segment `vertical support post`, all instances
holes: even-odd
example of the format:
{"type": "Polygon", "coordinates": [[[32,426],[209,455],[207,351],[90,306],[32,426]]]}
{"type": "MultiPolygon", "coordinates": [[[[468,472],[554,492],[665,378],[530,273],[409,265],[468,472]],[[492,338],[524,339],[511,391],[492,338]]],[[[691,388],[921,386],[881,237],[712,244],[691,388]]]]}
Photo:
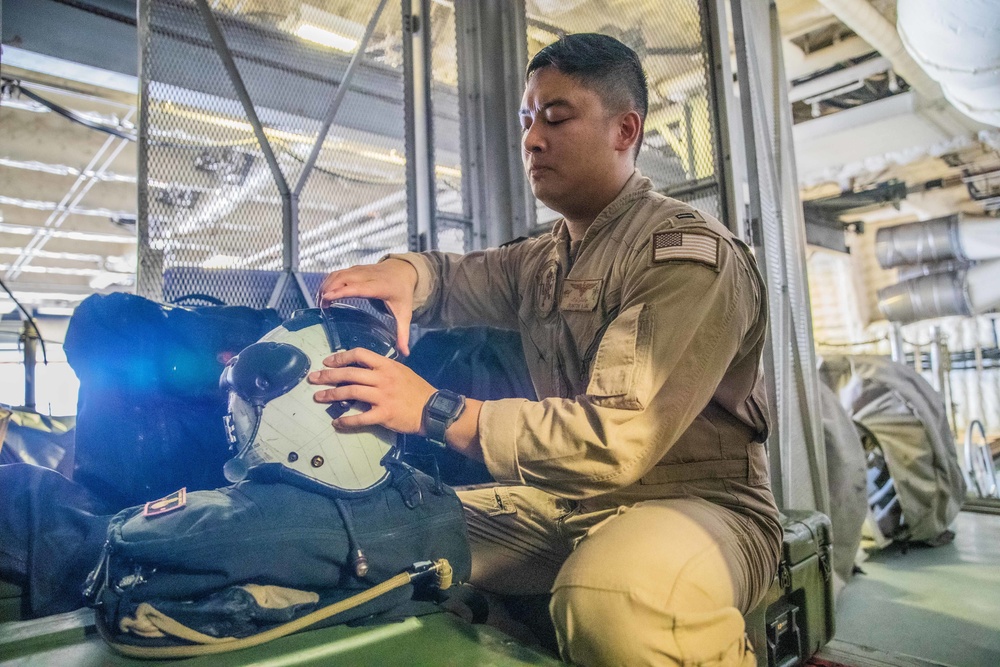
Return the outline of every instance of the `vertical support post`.
{"type": "Polygon", "coordinates": [[[406,129],[406,163],[411,250],[425,250],[438,247],[435,217],[435,188],[433,142],[433,119],[431,93],[430,0],[403,0],[404,110],[406,129]]]}
{"type": "Polygon", "coordinates": [[[941,336],[940,327],[936,325],[931,327],[930,361],[932,378],[935,390],[943,395],[944,391],[943,370],[941,360],[941,336]]]}
{"type": "Polygon", "coordinates": [[[24,406],[27,410],[34,411],[36,407],[36,380],[37,346],[40,335],[32,322],[26,319],[23,323],[22,337],[24,370],[24,406]]]}
{"type": "Polygon", "coordinates": [[[529,233],[535,226],[535,201],[530,192],[520,159],[521,135],[517,115],[524,84],[523,77],[527,61],[525,0],[469,0],[455,3],[456,31],[459,66],[459,112],[463,120],[462,162],[463,178],[463,194],[469,207],[468,217],[472,219],[476,248],[495,246],[529,233]]]}
{"type": "Polygon", "coordinates": [[[149,52],[151,37],[151,12],[150,3],[155,0],[138,0],[137,12],[139,102],[137,136],[137,145],[139,156],[137,168],[137,239],[138,255],[136,285],[138,294],[155,301],[163,301],[163,251],[150,247],[149,232],[148,146],[149,104],[149,52]]]}
{"type": "Polygon", "coordinates": [[[715,144],[716,173],[719,184],[720,213],[721,219],[728,229],[750,245],[754,245],[747,218],[747,203],[744,199],[744,184],[747,178],[746,159],[743,152],[733,147],[743,146],[744,129],[741,122],[743,118],[738,112],[740,106],[733,88],[734,75],[730,60],[729,27],[726,17],[726,0],[702,0],[700,4],[702,8],[703,37],[709,46],[706,66],[711,94],[715,144]]]}
{"type": "MultiPolygon", "coordinates": [[[[740,134],[745,152],[743,163],[747,187],[745,191],[747,216],[741,234],[755,250],[760,271],[765,277],[769,275],[768,254],[765,247],[762,226],[762,205],[759,185],[760,181],[757,164],[757,151],[751,101],[747,36],[741,0],[732,0],[732,12],[733,30],[740,96],[741,128],[740,134]]],[[[772,474],[772,491],[779,507],[785,507],[791,495],[790,485],[791,481],[782,456],[781,445],[785,436],[783,420],[776,418],[781,415],[776,372],[778,361],[775,352],[775,335],[773,325],[768,330],[762,361],[765,368],[771,370],[766,375],[766,391],[771,409],[780,413],[772,415],[771,433],[768,442],[769,463],[772,474]]],[[[774,290],[775,286],[769,284],[769,289],[774,290]]]]}
{"type": "Polygon", "coordinates": [[[904,363],[905,359],[904,343],[902,335],[902,325],[898,322],[891,322],[888,333],[890,346],[890,356],[893,361],[897,363],[904,363]]]}

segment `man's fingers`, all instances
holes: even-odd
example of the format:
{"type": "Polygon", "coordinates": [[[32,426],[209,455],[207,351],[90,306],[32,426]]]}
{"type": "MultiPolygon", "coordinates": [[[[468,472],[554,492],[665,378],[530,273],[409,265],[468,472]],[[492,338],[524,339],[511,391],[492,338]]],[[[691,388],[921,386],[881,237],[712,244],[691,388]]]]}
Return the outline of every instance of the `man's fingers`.
{"type": "Polygon", "coordinates": [[[349,350],[340,351],[330,355],[323,360],[323,364],[329,368],[341,368],[356,365],[360,365],[367,369],[375,369],[380,367],[387,358],[365,348],[353,348],[349,350]]]}
{"type": "Polygon", "coordinates": [[[370,386],[374,386],[377,378],[370,369],[353,366],[331,368],[310,372],[307,378],[310,383],[315,384],[337,385],[350,384],[370,386]]]}
{"type": "Polygon", "coordinates": [[[400,312],[394,312],[397,329],[397,346],[400,353],[404,356],[409,356],[410,353],[408,343],[410,331],[411,316],[411,310],[403,308],[400,312]]]}
{"type": "Polygon", "coordinates": [[[342,416],[331,423],[339,430],[344,429],[350,429],[370,426],[382,423],[382,416],[377,408],[373,408],[358,414],[342,416]]]}
{"type": "Polygon", "coordinates": [[[344,401],[360,401],[366,403],[377,400],[379,393],[370,387],[359,385],[345,385],[320,390],[314,393],[314,400],[319,403],[332,403],[344,401]]]}

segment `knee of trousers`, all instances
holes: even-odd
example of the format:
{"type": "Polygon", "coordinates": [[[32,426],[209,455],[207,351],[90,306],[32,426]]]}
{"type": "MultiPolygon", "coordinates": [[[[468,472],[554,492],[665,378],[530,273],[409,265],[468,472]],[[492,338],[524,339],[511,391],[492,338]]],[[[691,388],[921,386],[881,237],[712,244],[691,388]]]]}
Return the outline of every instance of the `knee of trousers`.
{"type": "Polygon", "coordinates": [[[562,658],[576,665],[624,666],[665,665],[715,667],[746,667],[758,664],[746,641],[742,614],[734,607],[693,611],[675,607],[642,592],[629,592],[571,585],[561,586],[557,584],[553,591],[550,608],[562,658]]]}

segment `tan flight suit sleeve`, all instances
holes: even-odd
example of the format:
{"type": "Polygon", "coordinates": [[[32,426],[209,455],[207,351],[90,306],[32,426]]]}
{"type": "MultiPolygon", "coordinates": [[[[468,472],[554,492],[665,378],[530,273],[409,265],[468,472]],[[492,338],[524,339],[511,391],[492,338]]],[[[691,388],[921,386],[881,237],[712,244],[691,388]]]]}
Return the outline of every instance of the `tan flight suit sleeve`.
{"type": "Polygon", "coordinates": [[[463,255],[435,251],[420,253],[392,254],[385,257],[406,261],[416,269],[418,278],[414,293],[414,323],[431,328],[481,325],[505,329],[517,329],[518,290],[516,272],[523,242],[506,246],[474,252],[463,255]]]}
{"type": "Polygon", "coordinates": [[[691,260],[653,264],[649,241],[636,250],[626,265],[620,311],[601,339],[585,394],[572,399],[550,398],[535,402],[512,398],[484,403],[480,417],[480,437],[487,467],[499,483],[526,484],[568,498],[592,497],[631,485],[648,472],[680,437],[708,403],[756,319],[761,296],[748,270],[729,243],[719,238],[718,269],[691,260]]]}

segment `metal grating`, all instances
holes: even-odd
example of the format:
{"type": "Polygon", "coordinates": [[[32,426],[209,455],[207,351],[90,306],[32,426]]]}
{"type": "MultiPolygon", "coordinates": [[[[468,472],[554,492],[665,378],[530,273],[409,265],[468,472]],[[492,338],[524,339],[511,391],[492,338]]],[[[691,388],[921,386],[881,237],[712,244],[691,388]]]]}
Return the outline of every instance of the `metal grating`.
{"type": "MultiPolygon", "coordinates": [[[[703,0],[669,0],[662,2],[607,2],[603,0],[526,0],[528,59],[564,34],[594,32],[612,35],[635,50],[640,56],[649,83],[649,112],[646,120],[645,137],[636,165],[661,192],[685,201],[714,216],[721,214],[717,168],[713,93],[708,78],[710,56],[703,12],[703,0]]],[[[551,222],[556,215],[539,204],[538,222],[551,222]]]]}
{"type": "Polygon", "coordinates": [[[399,3],[382,0],[315,0],[305,3],[269,3],[264,0],[214,0],[209,21],[207,0],[141,0],[139,16],[141,60],[140,184],[140,243],[139,293],[159,301],[194,292],[216,296],[230,303],[261,307],[269,303],[285,314],[307,302],[299,288],[273,292],[283,275],[295,272],[322,274],[347,265],[373,262],[385,253],[407,250],[401,10],[399,3]],[[212,38],[211,23],[215,23],[249,97],[251,109],[246,108],[212,38]],[[259,117],[267,145],[262,145],[253,127],[253,115],[259,117]],[[313,157],[314,146],[332,116],[330,129],[313,157]],[[305,180],[299,180],[311,158],[316,161],[305,180]],[[248,273],[234,284],[232,270],[248,273]]]}
{"type": "Polygon", "coordinates": [[[436,198],[436,232],[438,250],[463,253],[472,250],[471,212],[464,189],[461,161],[462,120],[459,113],[457,99],[459,71],[455,13],[454,3],[434,2],[429,5],[431,64],[431,102],[434,113],[434,143],[436,198]]]}
{"type": "Polygon", "coordinates": [[[775,468],[772,454],[775,494],[781,508],[814,508],[829,512],[829,500],[825,452],[819,408],[819,394],[805,271],[805,238],[791,146],[791,114],[785,91],[785,80],[778,42],[779,34],[774,6],[742,0],[734,4],[740,83],[748,143],[754,148],[749,156],[752,217],[759,217],[758,261],[762,264],[769,289],[769,302],[772,375],[774,386],[771,447],[777,446],[781,467],[775,468]]]}

